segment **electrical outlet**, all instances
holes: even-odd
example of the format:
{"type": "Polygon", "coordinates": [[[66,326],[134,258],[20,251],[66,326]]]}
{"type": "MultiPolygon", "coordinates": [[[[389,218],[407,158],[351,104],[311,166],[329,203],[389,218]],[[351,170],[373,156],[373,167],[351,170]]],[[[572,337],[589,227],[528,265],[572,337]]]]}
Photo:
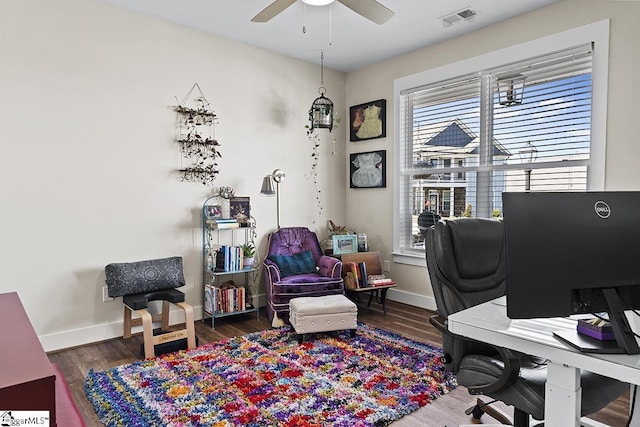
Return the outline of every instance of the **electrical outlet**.
{"type": "Polygon", "coordinates": [[[383,263],[384,267],[384,272],[390,272],[391,270],[391,265],[389,260],[385,260],[383,263]]]}
{"type": "Polygon", "coordinates": [[[108,292],[108,288],[109,287],[105,286],[103,287],[102,288],[102,301],[105,302],[113,301],[115,299],[110,297],[109,298],[108,292]]]}

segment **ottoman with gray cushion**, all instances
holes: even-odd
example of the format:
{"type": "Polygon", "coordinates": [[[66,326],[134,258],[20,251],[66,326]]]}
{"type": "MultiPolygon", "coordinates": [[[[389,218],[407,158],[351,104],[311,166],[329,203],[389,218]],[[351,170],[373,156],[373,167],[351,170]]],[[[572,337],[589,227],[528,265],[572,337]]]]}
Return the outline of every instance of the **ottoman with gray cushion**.
{"type": "Polygon", "coordinates": [[[289,317],[290,323],[297,333],[298,342],[302,343],[304,338],[304,334],[344,330],[350,330],[352,338],[355,334],[357,329],[357,308],[356,304],[343,295],[328,295],[317,297],[302,297],[291,299],[289,303],[289,317]]]}

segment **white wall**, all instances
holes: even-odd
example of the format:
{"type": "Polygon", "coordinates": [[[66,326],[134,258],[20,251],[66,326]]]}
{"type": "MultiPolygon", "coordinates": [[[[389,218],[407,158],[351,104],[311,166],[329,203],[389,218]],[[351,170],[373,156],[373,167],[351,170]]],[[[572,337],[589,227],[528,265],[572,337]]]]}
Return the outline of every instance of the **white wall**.
{"type": "MultiPolygon", "coordinates": [[[[220,186],[232,186],[238,195],[251,196],[252,213],[257,219],[260,249],[264,253],[265,235],[276,227],[275,199],[258,195],[263,176],[279,167],[288,175],[281,187],[281,224],[308,226],[326,238],[328,218],[345,223],[345,141],[341,132],[335,132],[339,155],[329,155],[332,148],[325,130],[320,151],[319,178],[324,214],[317,215],[313,182],[304,178],[311,170],[311,143],[306,137],[307,112],[317,93],[320,66],[299,61],[105,5],[94,0],[25,0],[0,4],[0,110],[2,161],[0,172],[2,208],[0,227],[2,270],[0,292],[17,292],[47,351],[121,335],[122,304],[118,301],[102,303],[105,264],[177,255],[184,257],[187,301],[199,309],[202,303],[201,291],[200,208],[203,200],[220,186]],[[221,172],[212,188],[196,183],[182,183],[174,172],[181,164],[176,137],[175,97],[181,100],[197,81],[220,118],[215,133],[222,146],[221,172]]],[[[345,115],[345,75],[325,69],[325,84],[339,114],[345,115]]]]}
{"type": "MultiPolygon", "coordinates": [[[[637,42],[640,38],[640,2],[596,0],[566,0],[460,37],[419,50],[348,74],[346,84],[346,98],[347,106],[381,98],[387,99],[387,138],[347,144],[348,153],[384,149],[388,150],[387,188],[372,190],[347,190],[347,225],[369,234],[372,249],[381,251],[384,259],[392,260],[392,209],[398,208],[393,205],[393,173],[397,159],[391,151],[394,133],[393,112],[393,84],[395,79],[490,52],[604,19],[610,19],[610,49],[605,190],[640,190],[640,169],[638,165],[640,150],[636,126],[640,87],[637,83],[637,72],[640,68],[640,50],[637,42]]],[[[389,292],[389,298],[429,308],[436,308],[423,259],[417,259],[417,266],[393,263],[391,275],[398,284],[398,288],[389,292]]]]}

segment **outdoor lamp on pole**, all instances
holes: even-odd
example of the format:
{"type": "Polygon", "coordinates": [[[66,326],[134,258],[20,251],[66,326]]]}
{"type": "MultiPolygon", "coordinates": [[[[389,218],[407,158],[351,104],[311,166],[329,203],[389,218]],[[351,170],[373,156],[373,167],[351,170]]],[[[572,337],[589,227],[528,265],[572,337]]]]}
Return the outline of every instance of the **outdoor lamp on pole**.
{"type": "MultiPolygon", "coordinates": [[[[525,147],[518,152],[522,162],[526,163],[529,165],[535,161],[537,157],[538,151],[536,147],[529,141],[528,141],[525,147]]],[[[531,187],[531,174],[532,170],[529,166],[529,168],[525,169],[525,191],[530,191],[531,187]]]]}
{"type": "Polygon", "coordinates": [[[507,106],[520,105],[523,101],[525,82],[525,76],[521,75],[514,75],[510,76],[506,76],[498,78],[497,83],[498,95],[499,99],[498,100],[500,105],[507,106]]]}
{"type": "Polygon", "coordinates": [[[275,169],[272,174],[264,177],[260,194],[270,196],[276,195],[277,203],[277,229],[280,229],[280,206],[279,187],[280,183],[285,177],[285,172],[279,169],[275,169]],[[274,184],[274,181],[276,185],[274,190],[273,182],[274,184]]]}

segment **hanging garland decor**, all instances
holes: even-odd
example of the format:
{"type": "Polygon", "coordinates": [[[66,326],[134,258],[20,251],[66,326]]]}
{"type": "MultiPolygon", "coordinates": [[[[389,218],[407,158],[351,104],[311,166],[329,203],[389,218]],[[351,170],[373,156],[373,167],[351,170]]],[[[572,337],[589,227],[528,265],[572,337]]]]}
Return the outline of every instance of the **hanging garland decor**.
{"type": "MultiPolygon", "coordinates": [[[[318,169],[320,154],[319,150],[320,144],[320,135],[317,128],[313,128],[309,125],[306,125],[308,139],[313,145],[311,157],[312,161],[311,169],[310,173],[304,175],[307,180],[312,179],[315,189],[315,201],[318,212],[318,216],[322,215],[323,211],[321,196],[321,192],[318,181],[318,169]]],[[[333,155],[339,154],[336,150],[336,140],[330,132],[331,137],[332,135],[332,150],[330,154],[333,155]]],[[[333,118],[333,128],[336,129],[341,120],[338,118],[333,118]]]]}
{"type": "Polygon", "coordinates": [[[178,115],[179,125],[179,131],[178,142],[183,159],[187,160],[190,164],[178,170],[183,181],[192,182],[199,182],[205,185],[213,183],[219,172],[219,167],[217,159],[222,157],[219,148],[219,142],[215,139],[214,130],[217,117],[201,90],[196,82],[183,101],[173,108],[178,115]],[[190,97],[195,88],[201,95],[194,99],[195,107],[187,106],[190,97]]]}
{"type": "Polygon", "coordinates": [[[312,179],[314,184],[316,194],[315,197],[315,201],[318,211],[318,216],[322,215],[323,210],[320,196],[321,192],[318,183],[318,168],[319,156],[320,136],[317,132],[310,128],[307,132],[309,139],[313,143],[312,154],[312,164],[310,173],[305,175],[306,179],[312,179]]]}

